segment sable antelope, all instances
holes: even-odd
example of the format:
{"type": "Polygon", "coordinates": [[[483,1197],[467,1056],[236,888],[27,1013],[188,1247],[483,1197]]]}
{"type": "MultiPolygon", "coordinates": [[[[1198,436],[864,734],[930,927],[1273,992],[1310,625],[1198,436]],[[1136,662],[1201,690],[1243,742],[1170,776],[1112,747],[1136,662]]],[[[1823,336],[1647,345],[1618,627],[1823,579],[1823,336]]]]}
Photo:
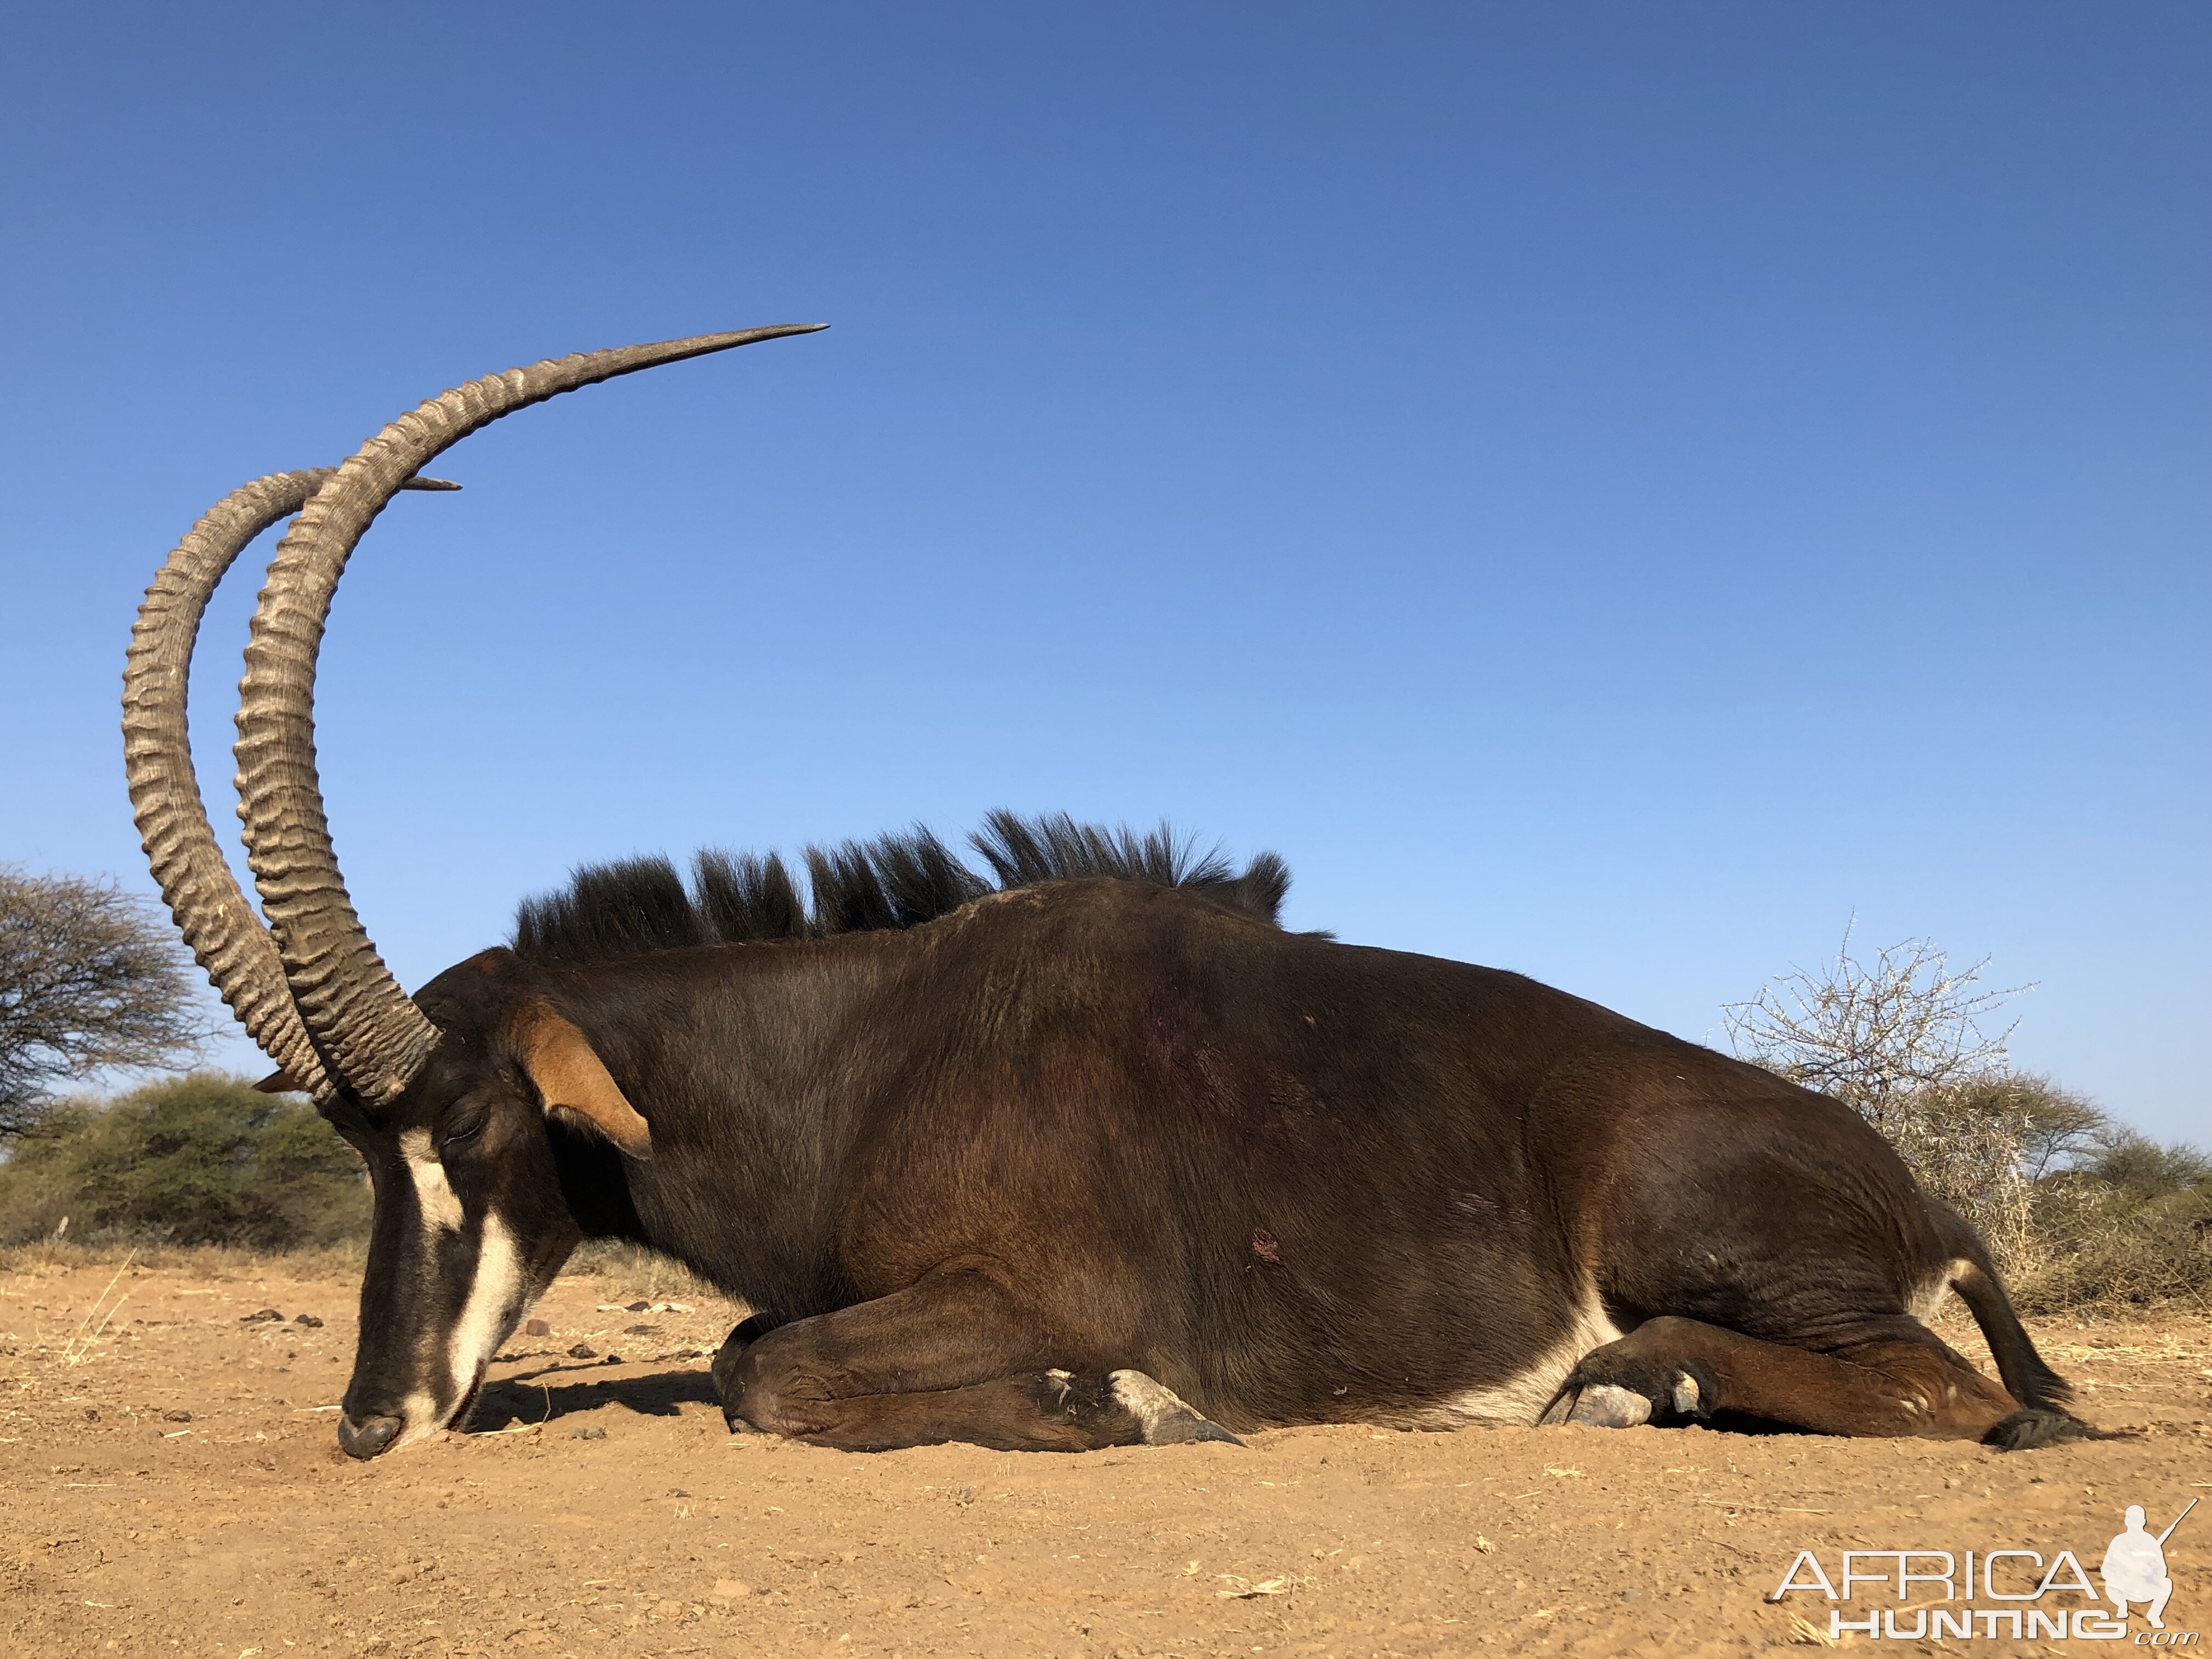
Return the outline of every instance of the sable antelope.
{"type": "Polygon", "coordinates": [[[804,330],[794,325],[574,356],[477,380],[404,415],[337,469],[266,477],[224,499],[173,552],[141,611],[125,684],[126,761],[149,860],[185,936],[252,1036],[368,1161],[376,1212],[340,1443],[363,1458],[465,1421],[492,1354],[583,1237],[630,1238],[677,1258],[754,1308],[712,1369],[730,1424],[857,1449],[956,1440],[1037,1449],[1220,1438],[1266,1425],[1355,1420],[1395,1426],[1757,1419],[1829,1433],[1976,1437],[2013,1448],[2081,1432],[1971,1229],[1922,1193],[1884,1141],[1838,1103],[1514,974],[1284,932],[1275,921],[1288,874],[1268,855],[1239,873],[1152,838],[997,817],[980,842],[988,881],[924,833],[811,854],[811,908],[781,863],[703,855],[690,889],[659,860],[582,872],[568,891],[524,906],[515,936],[404,994],[363,932],[332,856],[313,749],[313,672],[331,594],[359,536],[435,455],[503,414],[608,377],[804,330]],[[256,533],[292,513],[253,620],[237,726],[245,837],[267,928],[237,889],[209,829],[185,747],[186,666],[207,595],[256,533]],[[1922,1321],[1948,1287],[1961,1293],[1991,1344],[2002,1387],[1945,1346],[1922,1321]]]}

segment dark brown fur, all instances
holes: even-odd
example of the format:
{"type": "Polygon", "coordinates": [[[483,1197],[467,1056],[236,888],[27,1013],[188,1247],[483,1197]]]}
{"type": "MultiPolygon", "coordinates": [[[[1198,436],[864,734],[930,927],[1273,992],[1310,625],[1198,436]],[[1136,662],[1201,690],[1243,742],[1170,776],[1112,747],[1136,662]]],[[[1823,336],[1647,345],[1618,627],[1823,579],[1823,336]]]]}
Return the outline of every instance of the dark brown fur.
{"type": "MultiPolygon", "coordinates": [[[[1685,1376],[1698,1385],[1693,1414],[1766,1419],[1830,1432],[1933,1434],[2027,1443],[2077,1429],[1963,1224],[1923,1196],[1889,1147],[1848,1109],[1517,975],[1284,933],[1227,873],[1182,886],[1111,872],[971,896],[935,917],[836,933],[811,918],[779,938],[586,954],[581,921],[564,950],[548,927],[441,975],[416,1000],[447,1036],[378,1136],[493,1101],[494,1125],[447,1158],[465,1203],[495,1205],[537,1260],[555,1261],[584,1234],[627,1237],[668,1253],[758,1310],[714,1367],[732,1422],[860,1449],[956,1438],[1038,1449],[1182,1438],[1299,1422],[1435,1422],[1446,1401],[1516,1379],[1569,1338],[1589,1298],[1627,1336],[1585,1356],[1560,1385],[1552,1415],[1572,1415],[1596,1383],[1633,1391],[1668,1421],[1685,1376]],[[651,1128],[651,1160],[628,1160],[589,1131],[547,1121],[499,1036],[517,1002],[538,999],[575,1024],[651,1128]],[[1960,1278],[2012,1389],[1977,1374],[1910,1315],[1912,1302],[1947,1274],[1960,1278]],[[1110,1378],[1133,1370],[1158,1380],[1193,1409],[1141,1425],[1110,1378]]],[[[365,1346],[348,1419],[390,1408],[365,1346]]]]}

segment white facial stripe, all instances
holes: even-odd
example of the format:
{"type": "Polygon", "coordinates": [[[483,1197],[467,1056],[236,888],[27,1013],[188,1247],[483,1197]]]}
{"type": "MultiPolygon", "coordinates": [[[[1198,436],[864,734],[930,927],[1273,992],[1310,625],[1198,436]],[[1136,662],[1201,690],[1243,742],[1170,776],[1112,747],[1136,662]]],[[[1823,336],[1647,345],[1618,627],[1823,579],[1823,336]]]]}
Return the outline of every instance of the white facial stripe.
{"type": "MultiPolygon", "coordinates": [[[[523,1262],[510,1231],[496,1214],[485,1215],[476,1267],[468,1297],[439,1355],[450,1379],[453,1403],[458,1407],[510,1329],[520,1310],[524,1290],[523,1262]]],[[[428,1389],[416,1389],[404,1401],[401,1413],[404,1426],[392,1449],[396,1450],[453,1425],[441,1418],[436,1401],[428,1389]]]]}
{"type": "Polygon", "coordinates": [[[425,1225],[434,1237],[438,1231],[459,1231],[464,1214],[460,1201],[451,1188],[442,1164],[433,1148],[428,1130],[415,1128],[403,1132],[399,1138],[401,1149],[416,1192],[425,1225]]]}
{"type": "Polygon", "coordinates": [[[447,1359],[457,1400],[467,1392],[511,1328],[514,1316],[519,1312],[524,1285],[521,1259],[510,1231],[495,1213],[486,1213],[475,1275],[468,1299],[447,1343],[447,1359]]]}
{"type": "Polygon", "coordinates": [[[394,1451],[420,1441],[441,1428],[435,1401],[427,1390],[417,1389],[409,1395],[400,1410],[404,1428],[387,1451],[394,1451]]]}
{"type": "MultiPolygon", "coordinates": [[[[511,1231],[495,1213],[483,1217],[473,1277],[462,1311],[441,1344],[430,1332],[422,1334],[428,1350],[418,1348],[418,1362],[445,1371],[450,1382],[452,1403],[457,1405],[468,1393],[520,1312],[525,1284],[522,1260],[511,1231]]],[[[444,1236],[462,1231],[465,1212],[425,1128],[402,1132],[400,1147],[418,1200],[424,1232],[423,1270],[434,1283],[444,1236]]],[[[420,1388],[410,1395],[400,1409],[404,1427],[392,1449],[418,1442],[447,1427],[431,1390],[420,1388]]]]}

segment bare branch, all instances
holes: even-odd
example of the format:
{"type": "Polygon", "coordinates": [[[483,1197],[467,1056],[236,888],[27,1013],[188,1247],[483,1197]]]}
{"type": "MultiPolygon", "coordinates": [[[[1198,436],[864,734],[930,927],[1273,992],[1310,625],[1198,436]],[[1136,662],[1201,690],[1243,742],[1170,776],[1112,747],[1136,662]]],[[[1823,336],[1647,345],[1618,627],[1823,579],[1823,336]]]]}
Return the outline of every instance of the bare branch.
{"type": "Polygon", "coordinates": [[[57,875],[34,877],[12,866],[0,866],[0,1136],[17,1134],[33,1125],[53,1104],[52,1085],[100,1069],[147,1070],[187,1062],[215,1032],[209,1006],[178,939],[151,907],[107,880],[57,875]]]}
{"type": "Polygon", "coordinates": [[[1983,1026],[2009,999],[2033,987],[1984,989],[1978,982],[1989,958],[1954,971],[1944,951],[1925,939],[1905,940],[1880,951],[1869,964],[1851,955],[1851,927],[1847,927],[1837,958],[1816,972],[1796,969],[1769,983],[1748,1001],[1723,1006],[1723,1018],[1738,1055],[1854,1107],[1880,1128],[1888,1122],[1914,1093],[2005,1073],[2008,1063],[2007,1045],[2016,1022],[1991,1035],[1983,1026]]]}

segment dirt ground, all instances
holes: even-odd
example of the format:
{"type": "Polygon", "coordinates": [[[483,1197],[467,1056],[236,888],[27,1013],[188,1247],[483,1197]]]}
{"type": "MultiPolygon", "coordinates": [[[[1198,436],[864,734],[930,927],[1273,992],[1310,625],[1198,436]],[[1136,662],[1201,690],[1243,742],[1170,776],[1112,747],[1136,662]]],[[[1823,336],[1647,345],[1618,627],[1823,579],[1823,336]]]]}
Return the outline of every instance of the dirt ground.
{"type": "MultiPolygon", "coordinates": [[[[228,1272],[37,1263],[0,1275],[0,1651],[10,1656],[593,1655],[1376,1655],[1476,1652],[1723,1654],[1779,1644],[1828,1645],[1831,1605],[1817,1589],[1767,1601],[1802,1549],[1837,1577],[1841,1550],[2070,1550],[2093,1575],[2128,1503],[2142,1504],[2154,1531],[2212,1486],[2212,1321],[2044,1322],[2035,1333],[2095,1421],[2138,1436],[2005,1456],[1972,1446],[1652,1429],[1384,1433],[1341,1427],[1264,1433],[1245,1450],[1213,1444],[1051,1456],[954,1446],[859,1456],[725,1432],[706,1367],[738,1310],[634,1273],[562,1279],[537,1310],[551,1333],[514,1340],[471,1428],[366,1466],[338,1454],[332,1428],[354,1343],[352,1281],[288,1277],[282,1261],[228,1272]]],[[[2169,1539],[2167,1630],[2212,1632],[2212,1503],[2169,1539]]],[[[2014,1651],[1999,1627],[1908,1648],[2014,1651]]],[[[1861,1583],[1845,1618],[1899,1605],[1861,1583]]],[[[2082,1595],[2056,1588],[2032,1607],[2086,1607],[2082,1595]]],[[[2034,1651],[2100,1650],[2073,1638],[2034,1651]]],[[[2124,1641],[2148,1644],[2139,1613],[2124,1641]]]]}

